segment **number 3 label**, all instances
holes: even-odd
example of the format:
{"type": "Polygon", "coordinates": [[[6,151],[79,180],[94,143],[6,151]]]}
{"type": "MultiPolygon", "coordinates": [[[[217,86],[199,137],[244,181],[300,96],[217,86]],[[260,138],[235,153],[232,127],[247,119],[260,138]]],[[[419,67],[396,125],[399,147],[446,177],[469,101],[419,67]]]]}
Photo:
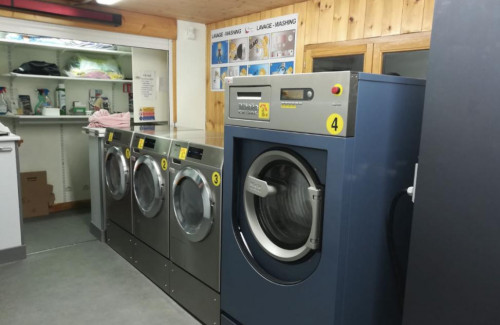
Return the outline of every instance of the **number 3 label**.
{"type": "Polygon", "coordinates": [[[326,122],[326,128],[330,134],[334,135],[338,135],[342,132],[344,125],[343,117],[338,114],[331,114],[328,118],[326,122]]]}
{"type": "Polygon", "coordinates": [[[218,187],[220,185],[221,181],[221,177],[219,173],[218,172],[214,172],[212,175],[212,181],[214,186],[218,187]]]}

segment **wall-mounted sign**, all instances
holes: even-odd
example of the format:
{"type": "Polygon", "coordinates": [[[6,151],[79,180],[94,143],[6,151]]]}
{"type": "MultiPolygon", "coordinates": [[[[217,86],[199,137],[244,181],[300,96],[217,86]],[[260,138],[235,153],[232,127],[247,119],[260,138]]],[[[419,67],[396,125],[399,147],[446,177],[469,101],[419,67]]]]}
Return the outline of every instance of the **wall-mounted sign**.
{"type": "Polygon", "coordinates": [[[295,70],[296,40],[298,21],[298,14],[294,14],[215,30],[211,31],[211,91],[223,91],[225,77],[279,74],[292,74],[295,70]]]}

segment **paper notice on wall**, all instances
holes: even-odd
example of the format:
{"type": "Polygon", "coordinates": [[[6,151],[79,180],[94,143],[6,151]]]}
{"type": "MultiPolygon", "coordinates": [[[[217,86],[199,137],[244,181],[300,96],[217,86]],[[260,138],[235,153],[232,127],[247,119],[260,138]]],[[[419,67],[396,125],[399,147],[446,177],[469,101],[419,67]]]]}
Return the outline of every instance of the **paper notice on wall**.
{"type": "Polygon", "coordinates": [[[225,88],[225,77],[266,75],[275,74],[293,74],[295,70],[296,40],[298,21],[298,14],[294,14],[215,30],[211,31],[211,69],[210,74],[212,91],[221,91],[225,88]]]}
{"type": "Polygon", "coordinates": [[[141,97],[146,100],[156,100],[157,92],[157,84],[156,75],[155,71],[143,71],[140,77],[141,83],[141,97]]]}

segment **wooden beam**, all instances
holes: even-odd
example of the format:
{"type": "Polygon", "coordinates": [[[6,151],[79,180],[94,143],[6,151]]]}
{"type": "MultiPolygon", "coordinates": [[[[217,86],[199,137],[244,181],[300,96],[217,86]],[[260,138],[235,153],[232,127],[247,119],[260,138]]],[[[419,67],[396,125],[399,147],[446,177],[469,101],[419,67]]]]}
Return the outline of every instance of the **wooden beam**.
{"type": "Polygon", "coordinates": [[[118,27],[81,21],[64,19],[64,18],[19,12],[15,12],[7,9],[0,9],[0,16],[4,17],[20,19],[76,27],[99,30],[130,34],[170,39],[175,40],[177,37],[177,21],[174,19],[163,17],[141,14],[127,11],[117,10],[109,10],[109,12],[120,14],[122,15],[122,25],[118,27]]]}

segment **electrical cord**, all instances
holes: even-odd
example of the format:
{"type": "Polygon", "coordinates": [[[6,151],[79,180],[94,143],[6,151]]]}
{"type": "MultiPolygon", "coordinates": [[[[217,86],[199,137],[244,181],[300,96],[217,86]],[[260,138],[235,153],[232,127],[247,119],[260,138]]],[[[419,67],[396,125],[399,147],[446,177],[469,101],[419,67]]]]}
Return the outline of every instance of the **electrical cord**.
{"type": "Polygon", "coordinates": [[[391,203],[389,214],[386,224],[386,238],[388,247],[389,255],[394,275],[396,282],[398,298],[399,305],[402,313],[403,306],[405,286],[403,274],[404,272],[402,265],[397,253],[396,248],[394,237],[395,210],[401,198],[408,195],[408,194],[406,189],[397,193],[393,199],[391,203]]]}

